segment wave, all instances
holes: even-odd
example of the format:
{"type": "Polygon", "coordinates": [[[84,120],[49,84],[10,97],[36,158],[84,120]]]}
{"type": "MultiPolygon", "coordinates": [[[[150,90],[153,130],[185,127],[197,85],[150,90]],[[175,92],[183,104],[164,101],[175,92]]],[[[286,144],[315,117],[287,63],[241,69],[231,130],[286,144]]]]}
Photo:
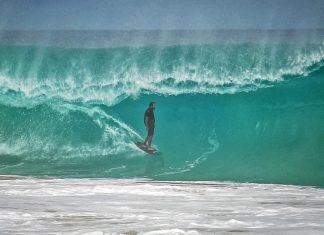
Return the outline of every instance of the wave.
{"type": "MultiPolygon", "coordinates": [[[[281,44],[244,43],[240,44],[190,45],[184,46],[156,47],[88,49],[44,48],[29,46],[0,46],[0,89],[2,95],[16,93],[14,97],[22,98],[14,105],[20,105],[24,103],[22,99],[29,99],[28,103],[38,103],[57,98],[70,101],[77,100],[84,102],[101,102],[109,106],[114,105],[128,97],[136,97],[142,94],[176,95],[192,93],[213,94],[221,94],[251,91],[270,86],[283,81],[286,76],[307,76],[317,64],[322,64],[324,56],[324,44],[281,44]]],[[[14,101],[7,97],[2,99],[2,103],[6,99],[14,101]]]]}
{"type": "Polygon", "coordinates": [[[324,116],[323,76],[324,43],[226,43],[162,46],[101,48],[65,48],[22,46],[0,46],[0,174],[43,175],[62,177],[148,177],[152,179],[175,180],[227,180],[324,186],[323,164],[324,116]],[[157,102],[156,116],[157,120],[156,133],[153,141],[162,152],[161,156],[149,158],[136,147],[134,141],[142,139],[145,134],[143,123],[143,113],[151,99],[157,102]]]}

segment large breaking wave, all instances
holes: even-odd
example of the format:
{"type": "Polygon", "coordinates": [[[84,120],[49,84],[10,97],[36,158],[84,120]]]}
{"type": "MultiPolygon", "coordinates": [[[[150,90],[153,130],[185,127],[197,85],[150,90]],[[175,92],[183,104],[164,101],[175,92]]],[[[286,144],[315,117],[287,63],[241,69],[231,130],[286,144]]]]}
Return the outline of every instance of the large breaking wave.
{"type": "Polygon", "coordinates": [[[324,144],[324,86],[323,75],[324,44],[320,42],[315,43],[259,42],[219,42],[213,43],[182,45],[127,46],[104,48],[73,48],[18,45],[0,45],[0,174],[41,175],[68,177],[148,177],[155,179],[182,180],[228,180],[313,185],[324,186],[324,144]],[[156,119],[157,123],[154,142],[162,152],[160,156],[150,158],[137,149],[133,142],[144,137],[143,113],[150,100],[157,101],[156,119]]]}

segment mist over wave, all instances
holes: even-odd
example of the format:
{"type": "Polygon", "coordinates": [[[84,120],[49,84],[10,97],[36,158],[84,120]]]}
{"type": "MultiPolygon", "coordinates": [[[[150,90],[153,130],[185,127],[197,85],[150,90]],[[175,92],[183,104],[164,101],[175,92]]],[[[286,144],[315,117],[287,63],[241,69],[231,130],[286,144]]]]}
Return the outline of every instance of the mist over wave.
{"type": "MultiPolygon", "coordinates": [[[[107,105],[114,105],[129,96],[135,97],[143,93],[150,94],[175,95],[191,93],[216,94],[232,93],[255,90],[264,87],[283,81],[285,76],[296,75],[305,76],[312,70],[314,65],[322,62],[324,55],[324,44],[294,44],[230,43],[228,44],[194,45],[157,47],[132,47],[89,49],[79,48],[75,49],[25,46],[0,46],[0,77],[2,94],[15,92],[20,97],[33,99],[30,103],[56,98],[60,98],[64,100],[79,100],[85,102],[102,102],[107,105]]],[[[14,105],[21,105],[21,100],[14,105]]]]}

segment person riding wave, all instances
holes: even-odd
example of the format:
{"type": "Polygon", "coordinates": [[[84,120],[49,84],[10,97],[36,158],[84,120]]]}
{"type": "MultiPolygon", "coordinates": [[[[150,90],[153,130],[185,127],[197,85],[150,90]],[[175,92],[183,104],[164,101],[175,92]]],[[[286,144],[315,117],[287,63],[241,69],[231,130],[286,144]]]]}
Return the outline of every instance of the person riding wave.
{"type": "Polygon", "coordinates": [[[146,127],[147,131],[147,136],[144,142],[144,143],[149,149],[153,149],[151,147],[151,145],[154,133],[155,123],[154,109],[156,108],[156,103],[152,101],[153,102],[150,102],[149,106],[145,112],[144,117],[144,123],[146,127]]]}

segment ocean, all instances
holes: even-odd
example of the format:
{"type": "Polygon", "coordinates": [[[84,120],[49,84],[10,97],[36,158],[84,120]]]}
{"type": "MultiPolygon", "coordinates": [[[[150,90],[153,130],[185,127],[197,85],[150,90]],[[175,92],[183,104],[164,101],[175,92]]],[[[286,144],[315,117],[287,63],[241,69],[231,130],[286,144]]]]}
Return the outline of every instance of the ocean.
{"type": "Polygon", "coordinates": [[[0,219],[2,234],[33,234],[37,231],[50,234],[76,233],[113,234],[133,233],[144,234],[194,234],[235,233],[264,234],[280,233],[319,234],[324,231],[324,226],[316,221],[323,216],[324,208],[319,201],[323,199],[324,169],[324,30],[221,30],[217,31],[0,31],[0,173],[1,209],[6,211],[0,219]],[[135,143],[146,137],[143,116],[150,101],[156,101],[156,123],[153,145],[161,151],[159,155],[149,156],[136,147],[135,143]],[[26,230],[18,230],[14,223],[26,224],[26,230]],[[288,213],[286,220],[275,220],[283,213],[288,213]],[[176,206],[179,215],[170,220],[176,206]],[[73,214],[73,224],[69,225],[70,217],[63,213],[73,214]],[[30,225],[31,221],[38,221],[40,227],[30,225]],[[133,208],[135,201],[144,206],[133,208]],[[49,209],[54,201],[58,209],[49,209]],[[35,200],[36,205],[29,205],[29,200],[35,200]],[[164,215],[158,213],[161,208],[166,210],[164,215]],[[47,225],[44,218],[55,225],[47,225]],[[79,211],[71,205],[80,205],[79,211]],[[148,200],[155,204],[150,208],[148,200]],[[130,202],[123,198],[127,194],[130,202]],[[216,210],[224,211],[217,215],[216,210]],[[43,203],[37,206],[37,200],[43,203]],[[200,216],[194,216],[195,210],[200,216]],[[311,208],[318,208],[312,213],[311,208]]]}

